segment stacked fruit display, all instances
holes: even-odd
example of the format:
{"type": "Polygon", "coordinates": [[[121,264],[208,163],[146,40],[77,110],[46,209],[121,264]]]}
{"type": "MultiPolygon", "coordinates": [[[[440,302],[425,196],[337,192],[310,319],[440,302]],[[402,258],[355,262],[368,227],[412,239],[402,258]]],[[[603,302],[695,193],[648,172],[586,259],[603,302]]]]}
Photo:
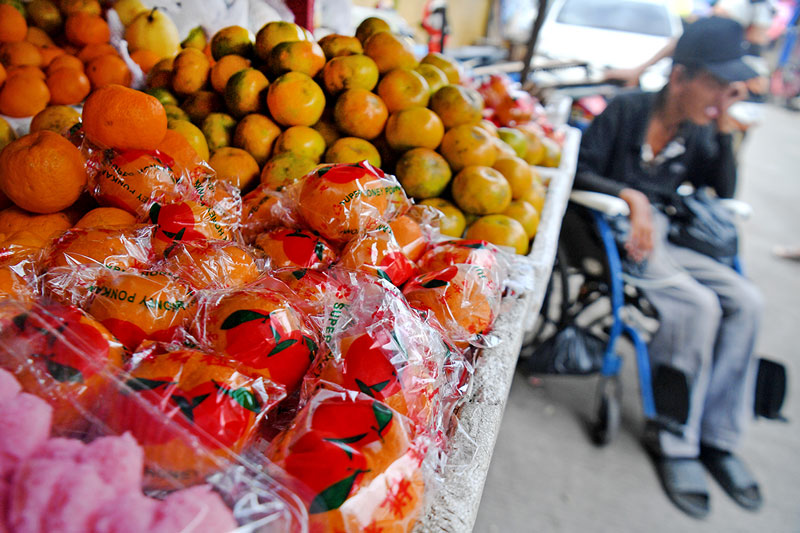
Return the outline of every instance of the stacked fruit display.
{"type": "MultiPolygon", "coordinates": [[[[296,494],[290,498],[272,494],[281,509],[294,497],[303,507],[291,515],[319,530],[352,531],[389,526],[408,531],[422,510],[422,496],[432,477],[430,461],[445,448],[454,410],[464,394],[475,346],[482,346],[496,316],[511,257],[483,240],[440,241],[436,211],[412,205],[397,179],[366,161],[317,166],[297,180],[286,179],[279,189],[262,183],[243,197],[227,175],[207,164],[181,130],[171,129],[165,106],[155,97],[114,83],[93,90],[83,106],[80,124],[61,135],[45,129],[12,140],[0,153],[0,189],[11,206],[0,211],[0,301],[0,366],[12,372],[25,391],[45,399],[53,409],[54,434],[83,437],[130,432],[143,449],[147,490],[165,490],[197,484],[247,455],[296,494]]],[[[291,72],[287,98],[314,81],[291,72]]],[[[302,107],[285,106],[262,117],[269,121],[301,111],[302,107]]],[[[181,79],[178,68],[191,53],[174,59],[170,80],[181,79]]],[[[248,77],[258,70],[234,72],[226,86],[248,77]]],[[[15,529],[0,512],[0,524],[15,529]]]]}

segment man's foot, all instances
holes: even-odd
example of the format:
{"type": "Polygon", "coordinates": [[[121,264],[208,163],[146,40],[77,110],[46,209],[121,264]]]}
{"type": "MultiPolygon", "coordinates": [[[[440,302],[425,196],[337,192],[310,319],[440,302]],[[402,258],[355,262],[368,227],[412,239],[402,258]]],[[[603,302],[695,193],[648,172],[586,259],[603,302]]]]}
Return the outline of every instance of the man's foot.
{"type": "Polygon", "coordinates": [[[750,472],[741,460],[731,452],[708,446],[702,446],[700,457],[701,462],[712,476],[732,499],[743,508],[753,511],[760,509],[763,504],[763,500],[757,483],[750,472]]]}
{"type": "Polygon", "coordinates": [[[782,258],[796,261],[800,261],[800,246],[775,245],[772,251],[775,256],[782,258]]]}
{"type": "Polygon", "coordinates": [[[691,517],[701,519],[706,517],[710,511],[710,499],[704,470],[699,460],[695,458],[678,458],[658,456],[652,456],[656,469],[663,488],[670,500],[680,509],[691,517]]]}

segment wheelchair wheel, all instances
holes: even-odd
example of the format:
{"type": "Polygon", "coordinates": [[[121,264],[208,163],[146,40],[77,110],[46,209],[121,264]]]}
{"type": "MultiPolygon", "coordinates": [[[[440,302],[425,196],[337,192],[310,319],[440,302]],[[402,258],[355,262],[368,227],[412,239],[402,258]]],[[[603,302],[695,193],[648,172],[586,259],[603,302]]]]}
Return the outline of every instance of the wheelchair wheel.
{"type": "Polygon", "coordinates": [[[599,400],[595,419],[592,423],[590,430],[591,439],[595,445],[602,446],[608,444],[615,438],[619,430],[621,422],[621,404],[616,383],[611,383],[609,378],[601,377],[601,382],[599,386],[599,400]]]}

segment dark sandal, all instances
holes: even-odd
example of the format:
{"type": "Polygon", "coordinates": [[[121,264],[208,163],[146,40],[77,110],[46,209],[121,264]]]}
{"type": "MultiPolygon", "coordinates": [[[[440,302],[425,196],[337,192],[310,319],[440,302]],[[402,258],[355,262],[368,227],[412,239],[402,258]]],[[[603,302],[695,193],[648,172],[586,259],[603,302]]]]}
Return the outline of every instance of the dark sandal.
{"type": "Polygon", "coordinates": [[[680,458],[654,457],[655,466],[662,485],[668,497],[676,506],[687,514],[695,518],[704,518],[710,513],[710,499],[705,477],[705,473],[698,459],[690,458],[680,458]]]}
{"type": "Polygon", "coordinates": [[[758,484],[742,461],[736,456],[731,453],[702,453],[701,461],[712,476],[732,499],[743,508],[753,511],[760,509],[763,503],[758,484]]]}

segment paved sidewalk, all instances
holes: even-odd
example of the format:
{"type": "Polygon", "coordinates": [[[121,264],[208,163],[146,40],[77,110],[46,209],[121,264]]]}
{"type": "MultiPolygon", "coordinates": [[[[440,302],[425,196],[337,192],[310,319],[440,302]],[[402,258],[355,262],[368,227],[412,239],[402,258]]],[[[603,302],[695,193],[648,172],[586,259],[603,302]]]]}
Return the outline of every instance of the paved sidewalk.
{"type": "Polygon", "coordinates": [[[766,504],[757,514],[740,509],[710,478],[712,514],[700,522],[684,515],[669,502],[638,439],[643,423],[632,351],[627,345],[620,351],[626,360],[623,373],[623,425],[618,438],[605,448],[593,447],[586,432],[585,420],[591,416],[596,378],[550,377],[534,388],[517,375],[512,387],[474,530],[478,532],[655,533],[663,532],[800,533],[800,385],[800,263],[776,258],[770,253],[774,244],[800,244],[800,114],[768,106],[764,123],[749,133],[741,158],[738,197],[754,206],[753,218],[743,226],[742,253],[748,274],[765,293],[766,313],[757,351],[784,361],[789,369],[789,395],[783,412],[791,421],[787,424],[757,420],[751,426],[740,453],[760,481],[766,504]]]}

